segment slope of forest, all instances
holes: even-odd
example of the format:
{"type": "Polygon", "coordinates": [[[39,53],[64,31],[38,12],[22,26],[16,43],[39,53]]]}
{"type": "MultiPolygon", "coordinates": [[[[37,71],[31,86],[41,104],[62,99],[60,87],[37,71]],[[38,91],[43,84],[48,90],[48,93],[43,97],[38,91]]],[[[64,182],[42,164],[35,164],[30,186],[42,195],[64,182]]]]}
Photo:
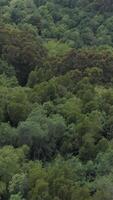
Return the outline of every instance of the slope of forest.
{"type": "Polygon", "coordinates": [[[113,200],[113,95],[113,0],[0,0],[0,199],[3,200],[113,200]]]}

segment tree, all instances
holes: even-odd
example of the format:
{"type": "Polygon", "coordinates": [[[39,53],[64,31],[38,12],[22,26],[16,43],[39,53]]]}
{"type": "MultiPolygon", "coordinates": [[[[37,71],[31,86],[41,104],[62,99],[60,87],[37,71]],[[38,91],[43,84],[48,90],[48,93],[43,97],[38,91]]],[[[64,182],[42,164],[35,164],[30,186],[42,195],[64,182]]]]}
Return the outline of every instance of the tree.
{"type": "Polygon", "coordinates": [[[59,150],[62,143],[63,135],[65,134],[66,128],[65,121],[62,117],[58,115],[54,115],[51,117],[47,117],[44,112],[42,108],[38,107],[37,108],[37,109],[31,113],[31,114],[27,120],[19,125],[18,129],[19,145],[26,144],[30,147],[30,149],[31,157],[34,159],[40,159],[45,160],[49,159],[59,150]]]}
{"type": "Polygon", "coordinates": [[[82,103],[80,99],[75,97],[72,97],[72,98],[65,100],[67,101],[62,103],[64,104],[58,105],[58,109],[57,107],[59,113],[63,114],[63,116],[67,119],[68,123],[76,123],[76,122],[79,117],[81,113],[81,111],[82,103]]]}
{"type": "Polygon", "coordinates": [[[26,174],[22,173],[20,174],[15,174],[12,178],[12,179],[9,184],[9,190],[10,194],[14,194],[12,195],[16,194],[20,194],[23,198],[24,197],[27,195],[28,189],[28,180],[26,174]]]}
{"type": "Polygon", "coordinates": [[[1,59],[0,60],[0,74],[5,74],[6,76],[11,77],[15,75],[15,73],[14,66],[9,65],[7,62],[1,59]]]}
{"type": "Polygon", "coordinates": [[[17,126],[20,121],[24,121],[27,117],[31,110],[31,105],[29,101],[28,102],[28,98],[26,92],[21,88],[17,88],[15,91],[15,89],[11,91],[11,93],[8,98],[7,105],[7,117],[9,120],[12,126],[17,126]]]}
{"type": "Polygon", "coordinates": [[[25,157],[25,152],[24,152],[26,148],[15,149],[11,146],[7,146],[0,149],[0,173],[1,181],[6,182],[4,183],[8,184],[14,174],[18,173],[20,169],[21,163],[24,161],[25,157]]]}
{"type": "Polygon", "coordinates": [[[43,167],[41,162],[33,162],[35,163],[31,163],[28,168],[28,179],[30,188],[28,193],[28,197],[26,198],[35,200],[37,199],[38,200],[42,199],[47,200],[51,199],[49,195],[49,185],[47,179],[47,173],[45,168],[43,167]]]}
{"type": "Polygon", "coordinates": [[[16,195],[11,195],[10,200],[26,200],[22,198],[20,194],[14,194],[16,195]]]}
{"type": "Polygon", "coordinates": [[[2,47],[1,52],[2,50],[2,55],[7,61],[7,62],[11,64],[15,67],[16,75],[20,84],[24,86],[27,82],[28,76],[31,71],[37,66],[39,66],[38,67],[42,65],[44,56],[45,56],[45,51],[39,38],[36,37],[30,33],[25,31],[20,30],[16,28],[12,28],[8,29],[9,28],[5,27],[1,30],[0,34],[1,36],[0,37],[3,37],[2,47]]]}
{"type": "Polygon", "coordinates": [[[16,142],[17,136],[16,129],[12,128],[9,124],[5,123],[1,123],[0,126],[0,147],[2,147],[6,145],[12,145],[16,146],[16,142]]]}

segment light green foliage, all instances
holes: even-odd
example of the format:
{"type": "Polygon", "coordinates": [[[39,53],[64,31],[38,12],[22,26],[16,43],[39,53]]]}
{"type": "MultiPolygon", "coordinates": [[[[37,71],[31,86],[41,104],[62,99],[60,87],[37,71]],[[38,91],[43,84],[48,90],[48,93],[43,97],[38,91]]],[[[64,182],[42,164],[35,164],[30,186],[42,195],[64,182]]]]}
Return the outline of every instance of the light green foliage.
{"type": "Polygon", "coordinates": [[[45,45],[45,46],[47,49],[50,57],[51,55],[52,57],[55,56],[61,56],[65,54],[71,50],[71,49],[68,45],[68,44],[53,40],[48,41],[45,45]]]}
{"type": "Polygon", "coordinates": [[[23,196],[27,195],[25,193],[27,192],[28,188],[28,181],[26,175],[27,174],[22,174],[24,173],[20,174],[15,174],[12,178],[12,179],[9,184],[9,190],[10,194],[15,194],[19,193],[23,196]]]}
{"type": "Polygon", "coordinates": [[[0,172],[1,180],[5,182],[5,183],[9,183],[7,182],[10,181],[11,177],[16,173],[19,172],[20,168],[20,167],[22,160],[24,160],[25,157],[23,149],[17,149],[17,150],[10,146],[7,146],[1,149],[0,150],[0,172]]]}
{"type": "Polygon", "coordinates": [[[26,119],[31,110],[31,106],[28,100],[26,92],[21,88],[18,87],[18,88],[13,89],[10,94],[7,102],[7,114],[10,121],[13,126],[17,126],[18,122],[23,121],[26,119]]]}
{"type": "Polygon", "coordinates": [[[28,173],[28,177],[30,186],[30,189],[28,195],[28,199],[32,199],[34,200],[38,199],[38,200],[40,199],[49,200],[49,186],[47,180],[47,173],[45,169],[43,168],[41,163],[35,163],[31,165],[30,166],[28,173]]]}
{"type": "Polygon", "coordinates": [[[22,198],[20,194],[14,194],[16,195],[11,195],[10,200],[26,200],[22,198]]]}
{"type": "Polygon", "coordinates": [[[65,115],[64,116],[67,120],[67,121],[72,123],[72,122],[76,123],[76,122],[79,117],[81,113],[82,103],[80,99],[75,97],[72,97],[72,98],[65,100],[67,101],[62,103],[64,104],[58,105],[58,110],[61,114],[65,115]]]}

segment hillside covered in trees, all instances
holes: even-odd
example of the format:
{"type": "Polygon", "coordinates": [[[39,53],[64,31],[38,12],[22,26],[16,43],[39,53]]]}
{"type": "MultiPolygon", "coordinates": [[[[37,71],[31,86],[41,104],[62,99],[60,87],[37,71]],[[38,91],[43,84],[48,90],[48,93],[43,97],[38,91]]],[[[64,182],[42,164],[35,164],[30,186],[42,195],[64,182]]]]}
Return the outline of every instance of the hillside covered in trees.
{"type": "Polygon", "coordinates": [[[0,0],[0,200],[113,200],[113,0],[0,0]]]}

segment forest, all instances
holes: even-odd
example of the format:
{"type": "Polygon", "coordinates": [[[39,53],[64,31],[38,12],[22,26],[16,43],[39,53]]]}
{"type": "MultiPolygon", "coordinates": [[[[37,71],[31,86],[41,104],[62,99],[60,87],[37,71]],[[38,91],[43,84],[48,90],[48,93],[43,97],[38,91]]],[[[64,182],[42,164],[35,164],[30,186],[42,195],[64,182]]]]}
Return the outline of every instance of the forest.
{"type": "Polygon", "coordinates": [[[0,200],[113,200],[113,0],[0,0],[0,200]]]}

